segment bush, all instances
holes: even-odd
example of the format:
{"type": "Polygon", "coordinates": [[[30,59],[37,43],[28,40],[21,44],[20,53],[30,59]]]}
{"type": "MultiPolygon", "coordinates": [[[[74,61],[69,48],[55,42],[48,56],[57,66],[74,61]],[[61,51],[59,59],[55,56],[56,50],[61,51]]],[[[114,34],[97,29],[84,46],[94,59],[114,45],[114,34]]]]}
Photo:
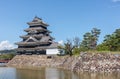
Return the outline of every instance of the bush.
{"type": "Polygon", "coordinates": [[[73,51],[73,55],[79,55],[80,53],[80,48],[74,48],[73,51]]]}

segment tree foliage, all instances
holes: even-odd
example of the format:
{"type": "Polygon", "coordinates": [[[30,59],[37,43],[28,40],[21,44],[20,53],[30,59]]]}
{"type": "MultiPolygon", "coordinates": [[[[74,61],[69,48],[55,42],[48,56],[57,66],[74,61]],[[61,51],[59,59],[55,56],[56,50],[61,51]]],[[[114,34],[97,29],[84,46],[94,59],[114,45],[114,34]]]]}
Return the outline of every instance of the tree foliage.
{"type": "Polygon", "coordinates": [[[66,51],[65,51],[67,55],[68,53],[71,57],[73,55],[72,51],[75,46],[73,45],[71,40],[67,39],[67,41],[68,42],[64,43],[66,51]]]}
{"type": "Polygon", "coordinates": [[[107,35],[105,36],[104,39],[103,43],[98,46],[97,48],[99,48],[99,50],[102,50],[104,45],[104,48],[105,46],[107,50],[112,51],[120,51],[120,29],[116,29],[115,32],[111,33],[113,34],[107,35]]]}
{"type": "Polygon", "coordinates": [[[97,51],[95,50],[100,51],[120,51],[120,29],[116,29],[115,32],[114,32],[111,34],[105,36],[103,42],[101,44],[97,44],[99,36],[101,32],[100,29],[94,28],[89,32],[87,32],[83,35],[83,39],[81,42],[80,39],[77,37],[76,36],[73,40],[67,39],[67,40],[64,44],[64,45],[59,48],[62,48],[65,52],[65,53],[70,55],[71,56],[74,54],[78,54],[82,51],[89,51],[93,50],[97,51]]]}
{"type": "Polygon", "coordinates": [[[86,50],[95,50],[97,45],[97,43],[100,33],[100,29],[94,28],[90,31],[92,32],[88,32],[83,35],[83,40],[81,44],[81,48],[82,48],[86,50]]]}
{"type": "MultiPolygon", "coordinates": [[[[73,40],[69,39],[68,38],[62,47],[62,45],[58,46],[59,49],[63,49],[65,53],[66,54],[71,56],[75,53],[72,51],[77,51],[75,49],[76,47],[76,49],[79,48],[80,44],[80,39],[77,37],[76,36],[73,40]]],[[[60,51],[60,54],[62,54],[62,51],[60,51]]]]}

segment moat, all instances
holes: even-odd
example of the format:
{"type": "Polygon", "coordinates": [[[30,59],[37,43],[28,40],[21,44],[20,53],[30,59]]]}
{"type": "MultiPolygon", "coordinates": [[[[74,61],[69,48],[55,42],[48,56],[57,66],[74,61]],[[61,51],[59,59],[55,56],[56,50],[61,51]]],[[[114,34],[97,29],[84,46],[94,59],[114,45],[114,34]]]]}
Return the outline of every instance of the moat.
{"type": "Polygon", "coordinates": [[[78,74],[79,73],[76,73],[66,70],[54,68],[47,68],[49,67],[45,68],[34,68],[24,69],[20,69],[9,67],[0,67],[0,79],[120,79],[120,73],[115,72],[117,73],[92,73],[84,72],[84,73],[82,72],[78,74]]]}

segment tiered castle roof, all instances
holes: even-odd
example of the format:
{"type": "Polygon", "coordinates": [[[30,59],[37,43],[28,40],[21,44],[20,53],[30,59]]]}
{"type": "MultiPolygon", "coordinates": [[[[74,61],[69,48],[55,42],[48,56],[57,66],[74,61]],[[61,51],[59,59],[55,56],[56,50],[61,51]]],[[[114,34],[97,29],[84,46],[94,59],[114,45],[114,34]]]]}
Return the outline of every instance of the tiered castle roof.
{"type": "Polygon", "coordinates": [[[54,38],[50,36],[51,31],[50,31],[47,29],[48,25],[47,23],[43,22],[41,18],[35,17],[32,22],[28,22],[27,24],[29,25],[29,28],[28,28],[23,31],[27,32],[27,35],[19,36],[24,40],[15,44],[19,45],[18,46],[17,50],[19,51],[17,52],[28,51],[36,51],[52,48],[57,48],[58,45],[59,44],[53,41],[54,38]]]}
{"type": "Polygon", "coordinates": [[[26,23],[30,26],[43,25],[41,26],[47,27],[48,25],[48,24],[42,21],[42,19],[36,16],[33,20],[34,21],[30,22],[26,23]]]}

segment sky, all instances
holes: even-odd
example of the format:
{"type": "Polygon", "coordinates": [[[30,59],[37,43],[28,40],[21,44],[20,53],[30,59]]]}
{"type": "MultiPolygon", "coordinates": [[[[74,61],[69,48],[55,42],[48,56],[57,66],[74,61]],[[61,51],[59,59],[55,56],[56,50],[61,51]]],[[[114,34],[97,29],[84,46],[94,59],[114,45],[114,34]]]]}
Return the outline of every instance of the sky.
{"type": "Polygon", "coordinates": [[[14,43],[21,41],[23,40],[18,36],[25,35],[27,34],[23,31],[23,30],[29,27],[26,23],[29,22],[31,22],[35,16],[37,16],[43,19],[43,21],[50,25],[49,26],[48,28],[51,32],[52,30],[51,36],[54,37],[56,42],[61,42],[66,40],[67,39],[72,39],[75,37],[79,37],[81,41],[83,37],[83,35],[87,32],[89,32],[92,28],[96,28],[101,29],[101,33],[99,38],[99,42],[100,44],[103,40],[105,35],[113,33],[116,29],[120,28],[120,0],[0,0],[0,50],[5,49],[8,47],[9,49],[12,48],[17,47],[14,43]]]}

